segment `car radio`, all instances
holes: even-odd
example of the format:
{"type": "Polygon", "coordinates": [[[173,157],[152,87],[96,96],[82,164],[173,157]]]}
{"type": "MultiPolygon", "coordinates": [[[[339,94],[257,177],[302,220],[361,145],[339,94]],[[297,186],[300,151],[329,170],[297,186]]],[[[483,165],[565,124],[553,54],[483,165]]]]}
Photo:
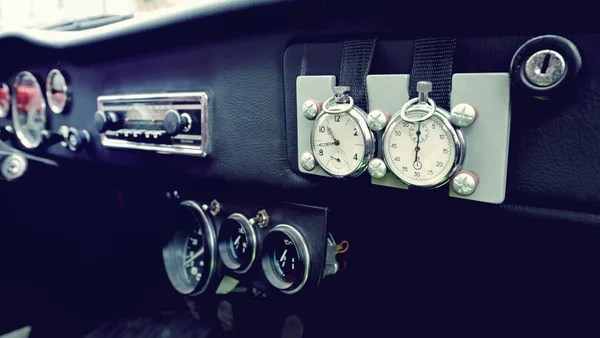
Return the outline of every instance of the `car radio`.
{"type": "Polygon", "coordinates": [[[148,150],[168,154],[178,154],[200,156],[207,156],[207,95],[203,92],[193,92],[191,93],[172,93],[129,95],[99,96],[97,100],[99,110],[95,113],[94,120],[96,128],[101,135],[102,144],[107,147],[148,150]]]}

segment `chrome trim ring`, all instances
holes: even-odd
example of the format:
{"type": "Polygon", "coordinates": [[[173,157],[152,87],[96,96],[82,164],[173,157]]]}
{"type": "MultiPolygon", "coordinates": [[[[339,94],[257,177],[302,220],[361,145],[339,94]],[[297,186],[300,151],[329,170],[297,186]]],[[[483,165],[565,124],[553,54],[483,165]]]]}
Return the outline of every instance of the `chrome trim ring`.
{"type": "Polygon", "coordinates": [[[46,102],[40,85],[37,78],[30,72],[26,71],[22,71],[15,76],[15,80],[20,77],[24,77],[26,76],[31,78],[35,87],[39,93],[40,97],[40,108],[41,110],[40,115],[42,118],[43,129],[39,131],[40,135],[36,140],[32,141],[28,140],[24,134],[22,128],[23,128],[18,117],[19,112],[18,111],[17,99],[18,93],[15,87],[16,83],[13,85],[12,106],[12,117],[16,135],[21,144],[28,149],[34,149],[40,146],[44,139],[41,133],[45,130],[46,122],[46,102]]]}
{"type": "Polygon", "coordinates": [[[171,283],[176,290],[182,294],[189,295],[198,295],[204,293],[211,283],[216,270],[216,259],[217,255],[215,230],[211,220],[205,213],[197,202],[191,201],[184,201],[179,206],[189,208],[196,218],[197,224],[202,232],[205,250],[210,256],[202,278],[198,284],[192,285],[188,282],[185,270],[185,247],[189,236],[187,232],[177,231],[170,240],[163,248],[163,258],[167,274],[171,283]]]}
{"type": "Polygon", "coordinates": [[[68,106],[70,99],[70,95],[68,83],[67,78],[61,71],[57,69],[52,69],[49,73],[46,80],[46,98],[49,107],[51,111],[55,114],[60,114],[64,112],[68,106]],[[54,99],[53,86],[52,81],[54,76],[61,76],[63,80],[64,86],[64,102],[57,104],[54,99]]]}
{"type": "Polygon", "coordinates": [[[218,244],[218,250],[222,261],[225,266],[236,273],[242,274],[247,272],[252,266],[255,260],[257,251],[258,242],[256,233],[254,227],[250,224],[248,219],[243,215],[239,213],[234,213],[227,218],[235,221],[244,228],[248,242],[251,247],[251,255],[250,262],[244,265],[232,258],[228,250],[226,239],[222,237],[223,226],[219,229],[218,244]]]}
{"type": "Polygon", "coordinates": [[[305,268],[304,270],[303,277],[299,283],[290,283],[282,281],[279,277],[273,270],[270,254],[263,248],[261,263],[265,276],[272,286],[278,289],[283,293],[288,294],[293,294],[301,290],[308,280],[310,268],[310,253],[306,241],[303,236],[298,230],[291,226],[286,224],[279,224],[270,230],[265,239],[266,244],[270,234],[277,232],[281,232],[291,238],[298,252],[298,258],[302,260],[305,268]]]}

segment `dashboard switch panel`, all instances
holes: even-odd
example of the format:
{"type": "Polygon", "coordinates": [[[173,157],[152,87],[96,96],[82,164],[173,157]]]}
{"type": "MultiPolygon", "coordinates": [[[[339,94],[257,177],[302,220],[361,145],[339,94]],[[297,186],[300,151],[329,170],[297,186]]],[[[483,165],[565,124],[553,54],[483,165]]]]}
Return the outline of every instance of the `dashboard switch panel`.
{"type": "Polygon", "coordinates": [[[203,92],[193,92],[191,93],[174,93],[130,95],[102,96],[98,97],[98,110],[95,117],[95,122],[101,134],[102,144],[107,147],[144,150],[167,154],[176,154],[198,156],[203,157],[207,155],[207,95],[203,92]]]}
{"type": "MultiPolygon", "coordinates": [[[[441,188],[448,189],[451,197],[498,204],[504,202],[508,161],[510,122],[510,81],[508,73],[476,73],[472,74],[454,74],[453,79],[451,97],[451,107],[461,107],[465,109],[452,109],[452,124],[465,127],[461,129],[466,145],[465,157],[462,166],[448,186],[441,188]],[[464,193],[465,180],[458,182],[453,179],[460,180],[466,173],[478,179],[473,181],[468,193],[464,193]]],[[[369,75],[367,79],[367,85],[370,111],[379,110],[393,114],[401,109],[408,99],[409,75],[369,75]]],[[[388,171],[383,178],[372,178],[372,184],[404,189],[408,188],[388,171]]]]}

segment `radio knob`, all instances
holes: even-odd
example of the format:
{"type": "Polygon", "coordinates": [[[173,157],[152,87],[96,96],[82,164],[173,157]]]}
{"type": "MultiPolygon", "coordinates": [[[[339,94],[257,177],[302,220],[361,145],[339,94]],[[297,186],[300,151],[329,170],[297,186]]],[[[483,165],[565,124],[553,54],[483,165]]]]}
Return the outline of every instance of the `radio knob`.
{"type": "Polygon", "coordinates": [[[120,119],[116,114],[111,112],[107,113],[101,111],[97,111],[94,116],[94,122],[96,129],[100,134],[108,130],[116,130],[121,129],[120,119]]]}
{"type": "Polygon", "coordinates": [[[90,137],[89,133],[85,130],[80,130],[73,128],[69,128],[68,134],[66,140],[68,146],[70,150],[74,152],[78,152],[82,150],[84,146],[90,142],[90,137]]]}
{"type": "Polygon", "coordinates": [[[166,112],[163,123],[165,131],[171,136],[175,136],[182,132],[186,132],[190,130],[192,126],[192,120],[190,115],[186,113],[181,114],[175,110],[170,110],[166,112]]]}

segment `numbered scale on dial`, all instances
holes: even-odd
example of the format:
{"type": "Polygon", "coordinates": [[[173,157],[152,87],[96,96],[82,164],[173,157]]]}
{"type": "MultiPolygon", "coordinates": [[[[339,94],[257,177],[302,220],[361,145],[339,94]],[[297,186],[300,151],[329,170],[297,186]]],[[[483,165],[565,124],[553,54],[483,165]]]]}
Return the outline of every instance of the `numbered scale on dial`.
{"type": "Polygon", "coordinates": [[[312,154],[317,164],[329,175],[336,178],[355,177],[363,173],[367,168],[368,162],[373,156],[375,148],[374,141],[374,135],[367,125],[366,119],[367,115],[364,111],[355,105],[352,97],[348,95],[350,87],[334,87],[336,94],[324,102],[322,110],[317,117],[313,126],[310,139],[312,154]]]}
{"type": "MultiPolygon", "coordinates": [[[[403,183],[409,187],[424,189],[436,188],[445,184],[461,169],[464,159],[466,146],[461,129],[452,124],[451,114],[436,105],[435,101],[427,96],[433,85],[429,82],[419,82],[417,86],[419,97],[410,100],[396,113],[391,117],[382,137],[382,149],[384,165],[403,183]]],[[[370,172],[372,176],[378,178],[383,177],[375,172],[376,165],[370,165],[370,172]]],[[[380,164],[381,159],[374,159],[372,164],[380,164]]]]}

